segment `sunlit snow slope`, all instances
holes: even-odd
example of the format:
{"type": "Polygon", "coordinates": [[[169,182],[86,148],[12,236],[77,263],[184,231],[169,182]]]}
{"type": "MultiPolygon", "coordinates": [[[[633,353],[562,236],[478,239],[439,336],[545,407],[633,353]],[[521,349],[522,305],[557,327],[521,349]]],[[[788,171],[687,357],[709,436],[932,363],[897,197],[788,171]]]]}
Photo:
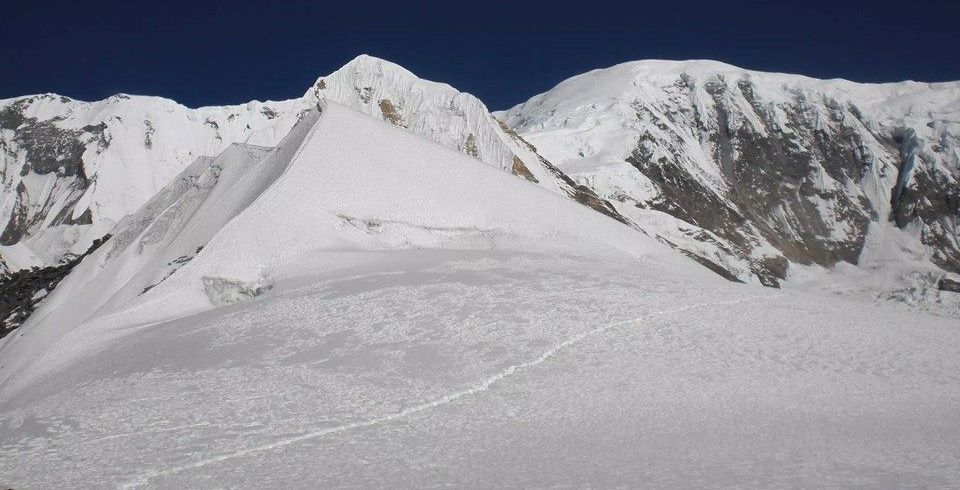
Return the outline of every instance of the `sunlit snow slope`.
{"type": "Polygon", "coordinates": [[[0,168],[2,179],[0,196],[0,272],[55,264],[68,252],[79,253],[114,226],[123,217],[135,211],[195,159],[204,155],[215,155],[234,142],[273,146],[293,126],[303,105],[299,100],[283,102],[251,102],[245,105],[191,109],[163,98],[121,95],[90,103],[49,94],[0,101],[0,168]]]}
{"type": "Polygon", "coordinates": [[[192,109],[163,98],[121,95],[90,103],[50,94],[0,100],[0,273],[57,263],[69,253],[80,254],[121,219],[139,208],[199,156],[215,156],[232,143],[275,146],[304,113],[322,99],[332,100],[389,122],[596,209],[619,218],[611,206],[549,164],[515,134],[499,124],[479,99],[445,84],[424,80],[396,64],[362,54],[331,74],[320,78],[301,98],[277,102],[252,102],[242,105],[192,109]]]}
{"type": "MultiPolygon", "coordinates": [[[[16,298],[0,302],[0,338],[19,326],[66,273],[74,260],[122,219],[147,202],[193,160],[209,160],[233,143],[273,146],[320,100],[334,101],[393,124],[626,223],[611,205],[587,188],[577,184],[536,153],[532,147],[492,116],[481,101],[448,85],[424,80],[398,65],[362,54],[328,76],[322,77],[299,98],[280,102],[251,102],[245,105],[191,109],[162,98],[119,95],[92,104],[49,94],[0,101],[0,287],[4,291],[15,290],[16,298]],[[5,287],[7,279],[19,286],[5,287]]],[[[183,250],[166,269],[176,268],[194,252],[183,250]]]]}
{"type": "Polygon", "coordinates": [[[0,484],[16,488],[115,487],[367,488],[372,487],[823,487],[951,487],[960,482],[960,330],[952,320],[730,284],[650,237],[530,183],[329,100],[308,111],[276,148],[233,145],[216,158],[199,160],[115,230],[114,238],[84,260],[19,331],[0,341],[0,484]]]}
{"type": "Polygon", "coordinates": [[[307,113],[274,150],[235,144],[213,159],[200,159],[137,212],[119,224],[112,239],[77,267],[24,325],[24,333],[3,345],[4,373],[14,384],[38,375],[91,342],[92,329],[115,333],[114,311],[124,310],[121,323],[149,323],[171,316],[181,316],[258,295],[286,277],[323,272],[327,267],[322,259],[317,272],[310,268],[316,254],[331,250],[369,250],[421,248],[515,249],[543,253],[564,252],[668,263],[679,272],[716,279],[712,275],[643,234],[523,180],[512,177],[471,158],[327,100],[307,113]],[[85,321],[100,318],[105,326],[70,330],[85,321]]]}

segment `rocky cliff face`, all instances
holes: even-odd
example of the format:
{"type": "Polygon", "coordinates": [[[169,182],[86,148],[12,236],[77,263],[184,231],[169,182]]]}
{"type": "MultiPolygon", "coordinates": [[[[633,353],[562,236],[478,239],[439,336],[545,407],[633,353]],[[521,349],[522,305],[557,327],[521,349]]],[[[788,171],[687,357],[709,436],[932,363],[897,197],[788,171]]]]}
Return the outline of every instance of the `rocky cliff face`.
{"type": "Polygon", "coordinates": [[[911,82],[881,85],[815,80],[799,76],[752,72],[716,62],[645,62],[630,63],[577,76],[499,116],[559,167],[612,203],[638,227],[655,231],[661,238],[742,280],[777,285],[799,266],[832,267],[839,263],[875,265],[892,262],[927,264],[946,271],[960,272],[960,244],[957,236],[960,202],[960,83],[924,84],[911,82]]]}
{"type": "Polygon", "coordinates": [[[23,324],[32,314],[41,302],[85,257],[93,252],[104,242],[110,238],[109,234],[94,241],[89,250],[78,256],[67,254],[57,266],[36,267],[29,269],[22,269],[12,273],[0,276],[0,338],[5,336],[23,324]]]}

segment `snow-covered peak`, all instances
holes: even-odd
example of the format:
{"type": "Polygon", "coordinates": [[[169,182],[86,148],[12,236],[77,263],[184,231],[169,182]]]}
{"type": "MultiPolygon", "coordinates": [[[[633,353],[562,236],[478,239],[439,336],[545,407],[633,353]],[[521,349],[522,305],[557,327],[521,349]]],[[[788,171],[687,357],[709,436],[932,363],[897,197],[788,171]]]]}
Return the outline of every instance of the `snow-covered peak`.
{"type": "Polygon", "coordinates": [[[362,54],[331,74],[320,78],[302,97],[282,102],[250,102],[233,106],[189,108],[165,98],[119,94],[97,102],[84,102],[52,94],[10,99],[0,103],[3,176],[5,192],[0,207],[0,216],[11,217],[0,241],[0,271],[54,263],[67,252],[83,252],[96,237],[107,232],[117,221],[133,212],[197,157],[215,155],[234,142],[272,147],[319,100],[328,99],[389,122],[551,190],[609,212],[588,190],[578,189],[515,134],[501,126],[481,101],[448,85],[424,80],[394,63],[362,54]],[[65,222],[75,231],[79,225],[89,227],[81,233],[47,229],[65,222]],[[83,216],[84,225],[73,223],[83,216]]]}
{"type": "Polygon", "coordinates": [[[215,155],[234,142],[273,146],[295,123],[303,107],[301,99],[268,103],[252,102],[241,105],[192,109],[160,97],[117,95],[95,102],[84,102],[52,94],[9,99],[0,105],[0,168],[3,176],[0,215],[6,219],[0,244],[0,268],[14,269],[55,263],[67,252],[77,253],[86,249],[92,240],[105,233],[119,220],[133,212],[196,158],[203,155],[215,155]]]}
{"type": "Polygon", "coordinates": [[[394,63],[362,54],[328,76],[321,77],[305,95],[304,100],[312,103],[324,99],[331,100],[386,121],[447,147],[469,155],[506,172],[512,173],[553,192],[573,198],[607,214],[614,214],[609,207],[588,190],[576,187],[572,181],[536,152],[534,148],[494,117],[483,102],[471,94],[459,91],[449,85],[423,79],[394,63]]]}
{"type": "Polygon", "coordinates": [[[929,83],[910,81],[890,83],[863,83],[840,79],[822,80],[801,75],[750,70],[718,61],[704,60],[671,61],[665,60],[641,60],[622,63],[608,68],[593,70],[570,78],[560,83],[552,89],[510,109],[496,114],[500,117],[512,117],[519,112],[528,112],[534,106],[548,106],[553,110],[624,101],[631,102],[635,97],[679,83],[688,84],[718,83],[732,88],[742,82],[749,82],[769,100],[780,102],[788,101],[798,93],[804,91],[815,92],[839,101],[857,104],[863,111],[890,116],[960,111],[960,82],[929,83]]]}
{"type": "Polygon", "coordinates": [[[405,83],[409,85],[416,85],[422,89],[437,94],[444,93],[450,95],[460,93],[453,87],[444,83],[435,82],[423,79],[407,69],[390,61],[365,54],[361,54],[345,64],[340,68],[328,75],[319,77],[314,85],[306,92],[305,97],[316,96],[317,91],[322,91],[327,84],[350,84],[347,82],[356,82],[360,83],[378,78],[385,78],[396,83],[405,83]]]}
{"type": "Polygon", "coordinates": [[[718,62],[645,60],[625,63],[575,76],[509,110],[496,113],[549,160],[611,202],[642,229],[653,223],[659,234],[672,243],[706,242],[712,251],[710,260],[736,270],[728,251],[740,249],[754,269],[773,270],[772,276],[783,278],[790,262],[830,267],[839,262],[876,265],[909,263],[909,269],[960,271],[960,242],[956,235],[960,206],[960,82],[863,84],[844,80],[820,80],[798,75],[753,71],[718,62]],[[671,221],[637,214],[637,209],[663,211],[688,224],[663,226],[671,221]],[[872,243],[900,243],[902,239],[914,243],[906,248],[866,246],[872,243]]]}
{"type": "Polygon", "coordinates": [[[23,329],[31,334],[4,345],[7,362],[4,378],[40,353],[41,346],[62,337],[62,345],[74,345],[64,334],[95,316],[106,319],[121,311],[182,316],[234,301],[247,290],[266,290],[310,273],[330,273],[339,263],[325,259],[331,252],[422,249],[507,250],[599,258],[617,257],[635,265],[669,266],[672,273],[706,282],[719,279],[647,236],[576,203],[493,168],[473,158],[326,99],[308,112],[275,149],[233,144],[217,158],[198,159],[135,214],[125,218],[114,230],[114,237],[81,264],[47,300],[23,329]]]}

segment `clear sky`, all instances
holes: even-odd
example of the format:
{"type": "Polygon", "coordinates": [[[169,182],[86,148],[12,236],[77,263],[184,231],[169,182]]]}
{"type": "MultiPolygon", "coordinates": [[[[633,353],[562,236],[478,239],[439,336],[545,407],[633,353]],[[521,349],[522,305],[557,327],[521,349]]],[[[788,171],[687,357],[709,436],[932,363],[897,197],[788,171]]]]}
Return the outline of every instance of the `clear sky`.
{"type": "Polygon", "coordinates": [[[957,1],[833,2],[752,2],[675,0],[618,2],[535,2],[455,1],[420,3],[409,0],[382,3],[370,0],[248,2],[158,1],[101,2],[22,0],[0,0],[0,98],[50,91],[84,100],[100,99],[119,92],[170,97],[189,106],[239,103],[254,99],[282,99],[300,96],[318,77],[329,73],[362,52],[399,63],[424,78],[445,82],[481,97],[492,109],[503,109],[548,89],[565,78],[592,69],[638,59],[715,59],[747,68],[873,82],[906,80],[933,81],[960,80],[960,7],[957,1]]]}

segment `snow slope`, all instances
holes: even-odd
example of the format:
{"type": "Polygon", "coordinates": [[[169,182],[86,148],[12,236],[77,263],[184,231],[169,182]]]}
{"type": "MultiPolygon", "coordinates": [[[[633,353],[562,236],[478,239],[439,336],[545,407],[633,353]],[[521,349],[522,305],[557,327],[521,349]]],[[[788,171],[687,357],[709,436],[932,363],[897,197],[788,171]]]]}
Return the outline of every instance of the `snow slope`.
{"type": "Polygon", "coordinates": [[[382,119],[421,135],[444,146],[461,151],[510,173],[521,176],[554,192],[583,200],[589,197],[577,195],[585,190],[578,189],[561,173],[491,115],[485,105],[474,96],[458,91],[449,85],[423,80],[400,66],[371,56],[361,55],[327,77],[321,77],[304,97],[309,100],[329,99],[382,119]]]}
{"type": "Polygon", "coordinates": [[[90,104],[50,94],[0,101],[0,167],[4,183],[0,196],[0,216],[6,223],[0,233],[0,272],[58,263],[67,254],[84,252],[93,240],[108,232],[118,221],[136,210],[198,157],[217,155],[233,142],[274,147],[304,113],[322,99],[329,99],[382,119],[606,213],[615,216],[612,207],[572,181],[539,156],[515,134],[501,126],[477,98],[446,85],[423,80],[398,65],[362,54],[330,75],[321,78],[300,98],[278,102],[251,102],[245,105],[190,109],[163,98],[120,95],[90,104]]]}
{"type": "Polygon", "coordinates": [[[750,287],[724,281],[642,233],[476,160],[328,100],[309,111],[274,150],[236,144],[214,159],[199,160],[118,228],[114,238],[84,260],[22,329],[0,341],[0,484],[20,487],[350,487],[678,487],[956,486],[959,482],[960,331],[952,320],[750,287]]]}
{"type": "Polygon", "coordinates": [[[633,223],[698,256],[710,260],[741,280],[775,284],[810,267],[820,268],[822,276],[837,264],[854,264],[871,271],[897,271],[903,288],[916,273],[936,279],[947,271],[960,273],[960,82],[932,84],[909,82],[876,85],[747,70],[717,62],[648,60],[627,63],[577,76],[498,115],[560,168],[610,202],[633,223]]]}
{"type": "Polygon", "coordinates": [[[273,146],[287,133],[297,119],[303,104],[297,100],[282,102],[251,102],[245,105],[190,109],[165,98],[119,95],[101,101],[89,103],[49,94],[0,101],[0,166],[3,178],[0,213],[5,223],[0,240],[0,267],[7,270],[55,264],[68,252],[77,254],[87,249],[92,241],[106,233],[122,218],[135,211],[195,159],[205,155],[215,155],[234,142],[273,146]]]}
{"type": "Polygon", "coordinates": [[[4,377],[17,384],[40,374],[91,342],[91,330],[116,331],[109,314],[122,308],[147,315],[134,321],[128,312],[122,321],[146,324],[160,320],[156,314],[182,316],[230,302],[272,286],[274,281],[291,274],[302,274],[312,254],[331,249],[480,248],[519,249],[544,253],[560,251],[619,256],[638,261],[644,257],[672,264],[696,277],[706,273],[646,236],[579,205],[422,138],[326,100],[306,114],[279,146],[271,150],[243,145],[231,146],[215,159],[200,159],[137,212],[119,224],[112,239],[79,265],[23,326],[26,333],[3,345],[4,377]],[[99,316],[107,323],[73,332],[71,328],[99,316]]]}

